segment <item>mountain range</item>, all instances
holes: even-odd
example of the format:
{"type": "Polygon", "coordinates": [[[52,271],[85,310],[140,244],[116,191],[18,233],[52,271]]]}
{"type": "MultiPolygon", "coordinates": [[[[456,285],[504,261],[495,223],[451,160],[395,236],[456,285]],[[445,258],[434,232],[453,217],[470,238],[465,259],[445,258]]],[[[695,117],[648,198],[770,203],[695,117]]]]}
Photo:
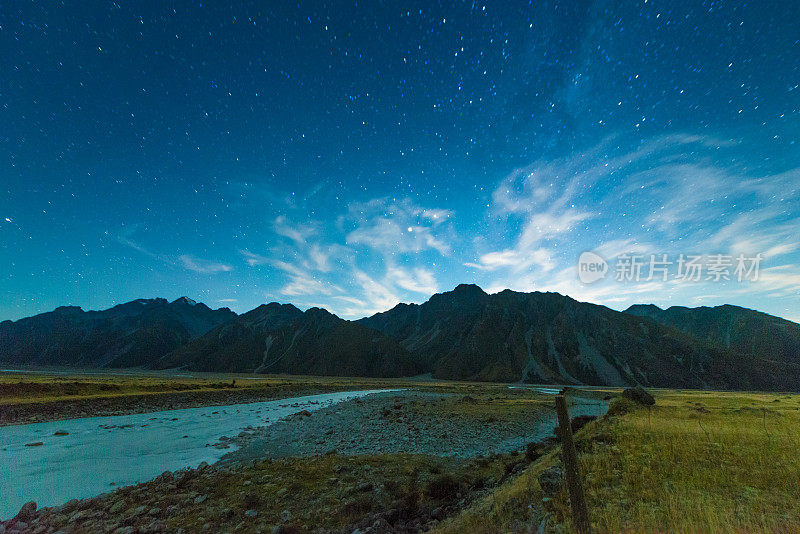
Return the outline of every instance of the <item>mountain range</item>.
{"type": "Polygon", "coordinates": [[[15,365],[69,365],[91,367],[123,367],[178,368],[213,371],[384,377],[411,376],[430,372],[434,378],[488,381],[604,385],[632,385],[732,389],[797,390],[800,386],[800,325],[756,311],[729,305],[693,308],[634,305],[623,313],[554,293],[504,291],[489,295],[476,285],[461,284],[452,291],[436,294],[423,304],[399,304],[390,310],[355,321],[344,320],[319,307],[303,311],[290,304],[268,303],[239,316],[227,308],[215,310],[185,297],[169,303],[164,299],[140,299],[102,311],[84,311],[76,307],[65,307],[24,319],[0,322],[0,362],[15,365]]]}
{"type": "Polygon", "coordinates": [[[85,311],[75,306],[62,306],[52,311],[16,321],[3,321],[0,325],[0,362],[17,365],[69,365],[91,367],[126,367],[145,366],[162,356],[182,346],[220,324],[233,320],[237,315],[227,308],[214,310],[185,296],[172,302],[162,298],[150,299],[139,299],[101,311],[85,311]]]}

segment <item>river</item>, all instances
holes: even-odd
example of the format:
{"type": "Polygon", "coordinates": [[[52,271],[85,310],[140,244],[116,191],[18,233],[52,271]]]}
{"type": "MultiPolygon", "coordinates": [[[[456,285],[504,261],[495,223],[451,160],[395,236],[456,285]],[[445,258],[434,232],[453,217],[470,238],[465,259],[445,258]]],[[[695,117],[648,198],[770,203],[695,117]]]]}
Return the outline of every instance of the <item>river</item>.
{"type": "Polygon", "coordinates": [[[0,427],[0,519],[7,519],[16,514],[26,501],[35,501],[38,507],[60,505],[74,498],[83,499],[113,490],[119,487],[147,481],[167,471],[196,466],[203,462],[213,463],[236,447],[220,440],[223,436],[234,437],[249,426],[255,427],[268,425],[282,418],[304,410],[312,411],[340,402],[387,390],[368,390],[323,394],[252,403],[171,410],[127,415],[96,417],[0,427]]]}

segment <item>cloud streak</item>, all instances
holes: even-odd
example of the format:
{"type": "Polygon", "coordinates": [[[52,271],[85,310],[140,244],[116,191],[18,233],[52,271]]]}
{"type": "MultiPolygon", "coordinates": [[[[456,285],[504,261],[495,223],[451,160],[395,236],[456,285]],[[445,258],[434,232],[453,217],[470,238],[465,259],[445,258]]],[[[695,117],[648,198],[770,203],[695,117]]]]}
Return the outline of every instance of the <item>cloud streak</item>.
{"type": "Polygon", "coordinates": [[[453,211],[442,209],[425,209],[415,204],[408,198],[395,203],[387,199],[376,199],[366,202],[354,203],[349,206],[348,213],[343,219],[344,224],[355,227],[347,233],[346,240],[348,245],[369,247],[384,254],[407,253],[415,253],[431,249],[443,256],[449,255],[451,251],[450,227],[449,222],[453,215],[453,211]]]}
{"type": "Polygon", "coordinates": [[[202,274],[215,274],[223,272],[233,271],[233,267],[223,263],[202,259],[189,255],[180,255],[178,258],[180,262],[186,269],[202,274]]]}

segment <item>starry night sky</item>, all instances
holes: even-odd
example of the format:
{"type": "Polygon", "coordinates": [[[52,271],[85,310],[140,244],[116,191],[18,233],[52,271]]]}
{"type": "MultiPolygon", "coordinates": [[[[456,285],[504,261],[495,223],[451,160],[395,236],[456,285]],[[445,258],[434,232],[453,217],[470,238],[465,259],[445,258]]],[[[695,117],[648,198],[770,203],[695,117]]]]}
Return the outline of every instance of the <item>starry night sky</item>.
{"type": "Polygon", "coordinates": [[[219,2],[18,2],[4,3],[0,20],[0,319],[13,319],[71,304],[94,310],[137,298],[187,296],[241,313],[269,300],[324,307],[349,319],[384,310],[400,301],[420,302],[461,282],[475,282],[487,289],[550,290],[620,309],[637,302],[689,306],[734,303],[800,321],[800,3],[792,0],[769,2],[647,1],[434,3],[430,2],[237,2],[234,8],[219,2]],[[575,267],[579,254],[594,249],[607,259],[624,252],[647,254],[764,254],[759,281],[678,283],[668,281],[579,283],[575,267]]]}

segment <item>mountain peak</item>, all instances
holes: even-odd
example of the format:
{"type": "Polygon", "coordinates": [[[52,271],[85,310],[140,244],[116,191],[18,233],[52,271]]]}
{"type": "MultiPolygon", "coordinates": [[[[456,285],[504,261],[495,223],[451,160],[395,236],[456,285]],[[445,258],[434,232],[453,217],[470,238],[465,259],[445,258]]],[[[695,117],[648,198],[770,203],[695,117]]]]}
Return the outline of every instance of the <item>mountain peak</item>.
{"type": "Polygon", "coordinates": [[[268,304],[261,304],[256,308],[240,316],[240,321],[273,325],[286,323],[294,320],[300,317],[304,313],[292,304],[281,304],[276,302],[272,302],[268,304]]]}
{"type": "Polygon", "coordinates": [[[441,308],[448,309],[454,306],[458,307],[464,310],[473,310],[477,309],[483,305],[489,297],[480,287],[474,284],[460,284],[451,291],[434,294],[427,302],[433,309],[437,309],[441,308]]]}
{"type": "Polygon", "coordinates": [[[650,312],[661,312],[665,310],[654,304],[634,304],[625,310],[625,313],[640,314],[645,311],[650,312]]]}
{"type": "Polygon", "coordinates": [[[70,305],[66,305],[64,306],[60,306],[54,309],[54,313],[61,313],[59,314],[70,313],[83,312],[82,308],[78,306],[70,305]]]}
{"type": "Polygon", "coordinates": [[[304,314],[307,319],[315,320],[320,321],[329,321],[332,319],[339,319],[336,315],[330,312],[324,308],[316,307],[310,307],[304,314]]]}
{"type": "Polygon", "coordinates": [[[186,296],[182,296],[177,299],[170,304],[183,304],[187,305],[192,306],[196,305],[198,303],[196,301],[186,296]]]}
{"type": "Polygon", "coordinates": [[[454,293],[461,294],[488,295],[484,290],[475,284],[468,284],[462,283],[455,287],[452,292],[454,293]]]}

